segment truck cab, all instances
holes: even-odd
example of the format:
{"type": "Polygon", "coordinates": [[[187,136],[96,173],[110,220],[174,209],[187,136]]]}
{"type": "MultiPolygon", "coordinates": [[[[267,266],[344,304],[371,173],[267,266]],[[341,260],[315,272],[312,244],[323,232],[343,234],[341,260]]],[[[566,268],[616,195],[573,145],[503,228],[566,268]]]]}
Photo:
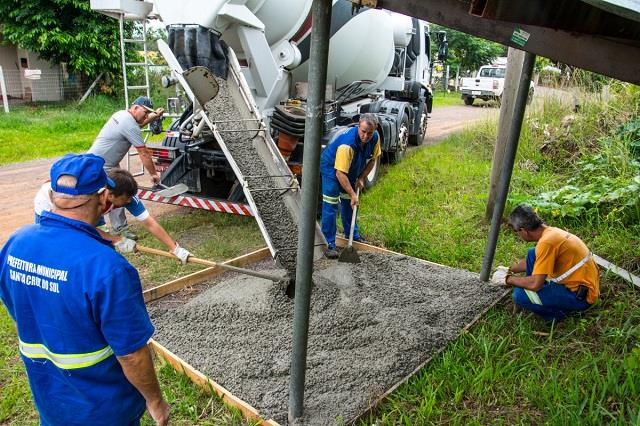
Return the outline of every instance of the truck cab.
{"type": "MultiPolygon", "coordinates": [[[[499,58],[494,64],[482,66],[478,71],[475,77],[466,78],[462,78],[460,87],[461,97],[466,105],[472,105],[475,99],[480,99],[484,101],[494,100],[500,105],[503,93],[506,71],[506,58],[499,58]]],[[[531,82],[529,92],[528,103],[532,99],[534,88],[533,82],[531,82]]]]}

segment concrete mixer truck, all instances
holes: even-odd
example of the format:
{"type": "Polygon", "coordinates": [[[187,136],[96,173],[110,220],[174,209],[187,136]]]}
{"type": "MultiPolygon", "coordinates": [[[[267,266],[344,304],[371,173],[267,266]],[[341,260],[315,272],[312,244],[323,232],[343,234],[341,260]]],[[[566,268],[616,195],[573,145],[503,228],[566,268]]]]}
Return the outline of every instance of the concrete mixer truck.
{"type": "MultiPolygon", "coordinates": [[[[304,142],[304,128],[311,27],[311,0],[154,0],[146,12],[161,19],[168,31],[168,48],[183,70],[203,65],[218,76],[226,77],[232,61],[236,61],[262,120],[293,172],[301,176],[304,142]]],[[[331,21],[323,143],[327,143],[347,126],[356,124],[360,113],[369,112],[378,115],[384,161],[395,163],[402,159],[409,145],[420,145],[427,128],[428,115],[433,107],[430,80],[432,60],[431,35],[427,22],[384,10],[363,8],[356,10],[348,0],[334,0],[331,21]]],[[[210,132],[195,130],[201,127],[190,107],[171,124],[161,146],[153,149],[155,159],[162,170],[162,182],[168,185],[187,184],[190,193],[200,196],[242,202],[243,194],[223,153],[210,132]],[[176,167],[178,161],[188,165],[188,174],[184,166],[176,167]]],[[[435,54],[441,61],[446,55],[446,34],[437,33],[435,54]]],[[[102,11],[111,0],[91,0],[92,8],[102,11]]],[[[368,177],[367,186],[374,185],[380,169],[378,163],[368,177]]],[[[137,7],[150,2],[128,1],[137,7]]],[[[168,77],[163,80],[170,85],[176,80],[168,77]]]]}

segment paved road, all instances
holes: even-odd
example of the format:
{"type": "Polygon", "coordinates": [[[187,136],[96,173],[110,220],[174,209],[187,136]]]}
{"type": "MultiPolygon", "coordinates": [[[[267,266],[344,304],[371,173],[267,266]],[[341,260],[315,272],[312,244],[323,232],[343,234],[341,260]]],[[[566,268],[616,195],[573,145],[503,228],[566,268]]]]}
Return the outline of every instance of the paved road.
{"type": "Polygon", "coordinates": [[[438,108],[434,108],[430,118],[429,118],[427,131],[425,139],[423,143],[428,145],[439,142],[454,132],[460,131],[466,127],[470,126],[479,121],[498,116],[499,112],[499,108],[476,105],[471,106],[454,106],[438,108]]]}
{"type": "MultiPolygon", "coordinates": [[[[0,244],[4,243],[11,234],[19,227],[33,222],[34,215],[33,208],[33,198],[43,182],[47,180],[50,167],[56,159],[37,160],[0,167],[0,199],[2,203],[0,210],[0,244]]],[[[429,144],[437,143],[450,134],[483,119],[494,116],[498,113],[498,108],[479,107],[480,106],[461,106],[445,107],[434,109],[428,124],[427,134],[424,143],[429,144]]],[[[145,204],[153,216],[159,216],[176,212],[186,208],[149,202],[145,204]]],[[[148,181],[142,176],[138,181],[144,185],[148,185],[148,181]]]]}

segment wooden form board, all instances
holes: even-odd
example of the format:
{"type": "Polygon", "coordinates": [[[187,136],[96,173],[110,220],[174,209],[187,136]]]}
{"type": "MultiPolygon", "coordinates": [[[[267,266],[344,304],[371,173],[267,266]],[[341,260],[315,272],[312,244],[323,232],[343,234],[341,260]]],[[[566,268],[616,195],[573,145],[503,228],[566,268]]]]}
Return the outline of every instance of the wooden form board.
{"type": "Polygon", "coordinates": [[[192,382],[207,391],[214,392],[228,405],[238,408],[246,418],[259,421],[259,425],[272,426],[279,426],[279,424],[273,420],[264,420],[260,415],[257,410],[250,405],[234,395],[226,389],[201,373],[153,339],[150,339],[149,344],[153,351],[169,363],[177,372],[181,372],[191,379],[192,382]]]}
{"type": "MultiPolygon", "coordinates": [[[[156,341],[152,338],[148,344],[156,354],[168,362],[176,371],[184,373],[192,382],[206,391],[215,391],[226,404],[238,408],[246,418],[260,421],[260,425],[273,426],[280,426],[273,420],[264,420],[256,409],[231,393],[223,387],[210,379],[156,341]]],[[[218,267],[211,267],[142,292],[146,303],[176,292],[188,286],[197,284],[226,271],[218,267]]],[[[445,346],[428,358],[412,372],[393,386],[371,404],[365,411],[349,422],[351,424],[374,409],[383,400],[400,386],[406,382],[446,348],[445,346]]],[[[270,256],[270,250],[266,247],[251,253],[223,262],[225,264],[241,266],[260,260],[270,256]]],[[[353,247],[357,250],[365,252],[372,252],[399,255],[403,254],[367,244],[353,241],[353,247]]],[[[503,295],[479,314],[468,324],[462,329],[461,334],[465,332],[479,320],[487,311],[498,303],[510,291],[506,289],[503,295]]],[[[347,245],[348,241],[341,237],[337,237],[336,245],[343,247],[347,245]]],[[[448,266],[419,259],[422,263],[444,267],[448,266]]]]}

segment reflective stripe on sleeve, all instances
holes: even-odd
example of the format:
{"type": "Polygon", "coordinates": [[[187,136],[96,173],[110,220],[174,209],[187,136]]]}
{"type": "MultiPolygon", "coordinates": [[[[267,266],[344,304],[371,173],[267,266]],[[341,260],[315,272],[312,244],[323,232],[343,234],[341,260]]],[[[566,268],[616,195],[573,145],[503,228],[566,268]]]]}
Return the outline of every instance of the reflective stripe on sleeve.
{"type": "Polygon", "coordinates": [[[323,194],[323,202],[325,202],[329,204],[338,204],[339,202],[339,197],[333,197],[326,195],[323,194]]]}
{"type": "Polygon", "coordinates": [[[349,195],[345,193],[340,193],[340,194],[339,198],[343,200],[349,200],[351,199],[350,195],[349,195]]]}
{"type": "Polygon", "coordinates": [[[524,291],[528,297],[531,303],[539,305],[543,305],[541,300],[537,292],[525,289],[524,290],[524,291]]]}
{"type": "Polygon", "coordinates": [[[99,363],[113,354],[112,349],[108,346],[95,352],[76,354],[59,354],[51,352],[48,348],[41,344],[33,344],[25,343],[19,340],[19,348],[22,355],[31,359],[45,359],[50,361],[59,368],[64,369],[75,369],[88,367],[99,363]]]}

